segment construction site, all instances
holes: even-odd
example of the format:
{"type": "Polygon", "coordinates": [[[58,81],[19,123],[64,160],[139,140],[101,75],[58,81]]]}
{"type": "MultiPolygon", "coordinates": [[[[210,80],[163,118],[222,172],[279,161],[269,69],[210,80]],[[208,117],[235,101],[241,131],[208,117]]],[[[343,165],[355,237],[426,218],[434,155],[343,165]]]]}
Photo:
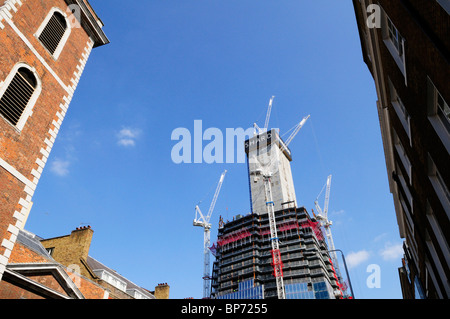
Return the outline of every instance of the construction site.
{"type": "Polygon", "coordinates": [[[340,272],[330,228],[331,223],[327,218],[331,184],[330,175],[318,198],[325,189],[325,202],[322,210],[316,198],[315,204],[316,212],[309,213],[305,207],[298,207],[291,169],[292,155],[288,147],[310,116],[303,118],[286,141],[282,140],[276,129],[267,130],[274,96],[270,101],[265,124],[262,129],[254,123],[254,136],[245,141],[249,182],[251,212],[245,215],[238,215],[226,223],[221,216],[218,227],[217,241],[211,245],[210,234],[211,226],[210,221],[226,172],[222,173],[208,213],[204,215],[197,205],[194,226],[204,227],[204,259],[203,298],[224,299],[335,299],[354,298],[340,272]],[[210,253],[215,257],[211,273],[210,253]]]}

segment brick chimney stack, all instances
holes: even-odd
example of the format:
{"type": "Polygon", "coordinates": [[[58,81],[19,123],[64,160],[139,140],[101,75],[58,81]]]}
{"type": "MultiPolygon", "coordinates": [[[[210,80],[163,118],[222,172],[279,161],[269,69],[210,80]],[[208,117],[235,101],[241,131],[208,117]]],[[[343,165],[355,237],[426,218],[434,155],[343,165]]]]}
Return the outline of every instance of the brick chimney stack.
{"type": "Polygon", "coordinates": [[[72,231],[70,235],[47,239],[41,241],[42,245],[47,249],[51,249],[53,258],[60,263],[68,267],[72,265],[78,265],[82,275],[88,275],[83,273],[85,269],[83,262],[86,262],[89,252],[90,246],[93,236],[94,231],[92,230],[91,226],[85,226],[83,227],[79,227],[72,231]]]}
{"type": "Polygon", "coordinates": [[[162,284],[158,284],[155,288],[154,297],[155,295],[156,299],[169,299],[169,294],[170,286],[166,283],[160,283],[162,284]]]}
{"type": "Polygon", "coordinates": [[[70,235],[71,239],[71,248],[76,251],[78,256],[84,260],[86,260],[88,256],[91,242],[93,235],[93,231],[90,226],[80,227],[75,229],[70,235]]]}

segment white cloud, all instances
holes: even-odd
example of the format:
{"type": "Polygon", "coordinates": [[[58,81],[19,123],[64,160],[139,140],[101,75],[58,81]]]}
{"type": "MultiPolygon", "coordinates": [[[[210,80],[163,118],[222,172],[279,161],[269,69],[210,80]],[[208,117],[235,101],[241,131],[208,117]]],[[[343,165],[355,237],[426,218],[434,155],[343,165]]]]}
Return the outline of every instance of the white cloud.
{"type": "Polygon", "coordinates": [[[346,212],[342,209],[338,211],[334,211],[334,210],[330,213],[333,215],[337,215],[335,216],[339,215],[342,215],[346,212]]]}
{"type": "Polygon", "coordinates": [[[56,159],[51,163],[51,165],[50,170],[54,173],[59,176],[64,176],[68,175],[69,171],[70,162],[66,160],[56,159]]]}
{"type": "Polygon", "coordinates": [[[384,249],[380,250],[380,254],[384,260],[388,261],[389,260],[396,260],[400,259],[403,254],[403,252],[402,243],[395,244],[391,244],[390,242],[386,243],[384,249]]]}
{"type": "Polygon", "coordinates": [[[360,264],[364,262],[368,259],[370,255],[368,251],[364,250],[360,250],[362,251],[355,252],[351,252],[347,255],[346,260],[346,262],[349,268],[355,267],[360,264]]]}
{"type": "Polygon", "coordinates": [[[133,139],[125,138],[121,138],[118,140],[118,144],[122,146],[128,147],[129,146],[135,146],[135,140],[133,139]]]}
{"type": "Polygon", "coordinates": [[[388,233],[383,233],[379,235],[374,238],[373,240],[374,244],[375,242],[379,242],[388,236],[388,233]]]}
{"type": "Polygon", "coordinates": [[[117,135],[118,140],[117,141],[118,145],[126,147],[130,147],[135,146],[136,142],[136,140],[139,136],[140,134],[140,130],[136,129],[128,128],[122,128],[117,135]]]}

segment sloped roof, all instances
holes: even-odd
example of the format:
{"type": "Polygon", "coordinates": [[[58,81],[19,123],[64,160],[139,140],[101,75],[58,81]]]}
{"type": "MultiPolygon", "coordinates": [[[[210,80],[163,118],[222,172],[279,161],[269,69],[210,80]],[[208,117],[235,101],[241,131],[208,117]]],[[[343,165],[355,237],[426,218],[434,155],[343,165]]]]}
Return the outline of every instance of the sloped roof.
{"type": "Polygon", "coordinates": [[[41,295],[51,298],[69,298],[84,299],[83,295],[73,282],[69,276],[64,270],[63,266],[55,261],[40,242],[41,238],[28,231],[19,229],[17,236],[16,242],[26,247],[35,253],[45,258],[49,262],[36,262],[14,263],[9,263],[6,267],[4,275],[14,282],[26,287],[31,291],[36,292],[41,295]],[[51,274],[65,292],[67,294],[64,294],[46,286],[46,285],[33,280],[27,276],[43,275],[41,274],[51,274]]]}
{"type": "Polygon", "coordinates": [[[32,263],[8,264],[5,270],[5,273],[9,279],[23,287],[26,286],[28,290],[35,292],[53,299],[85,299],[83,295],[67,273],[66,273],[61,265],[55,262],[56,263],[32,263]],[[41,283],[30,278],[28,276],[46,275],[51,274],[58,283],[64,292],[65,293],[59,292],[51,288],[45,284],[41,283]]]}
{"type": "Polygon", "coordinates": [[[86,261],[88,265],[93,271],[98,270],[105,270],[110,273],[117,277],[121,280],[125,282],[127,284],[127,288],[125,289],[135,289],[141,293],[149,298],[154,299],[156,299],[154,295],[150,293],[149,292],[149,291],[135,284],[123,276],[118,273],[114,270],[106,266],[89,255],[86,261]]]}
{"type": "Polygon", "coordinates": [[[52,261],[54,261],[54,260],[48,252],[43,246],[40,241],[42,238],[28,231],[24,230],[19,230],[16,241],[22,244],[35,252],[40,255],[52,261]]]}
{"type": "MultiPolygon", "coordinates": [[[[36,253],[44,257],[50,261],[50,262],[57,263],[43,246],[41,243],[42,238],[28,231],[24,230],[19,230],[16,242],[18,242],[32,250],[36,253]]],[[[147,290],[137,285],[128,279],[118,273],[114,270],[106,266],[89,255],[86,261],[91,270],[105,270],[117,277],[128,285],[126,289],[135,289],[147,297],[152,299],[156,299],[154,295],[147,290]]]]}

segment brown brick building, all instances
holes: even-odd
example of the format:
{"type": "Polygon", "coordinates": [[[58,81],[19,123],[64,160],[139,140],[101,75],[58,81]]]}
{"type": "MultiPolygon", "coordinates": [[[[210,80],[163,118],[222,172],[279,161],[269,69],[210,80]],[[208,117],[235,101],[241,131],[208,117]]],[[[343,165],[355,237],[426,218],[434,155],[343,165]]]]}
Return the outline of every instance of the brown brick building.
{"type": "Polygon", "coordinates": [[[0,0],[0,281],[4,273],[20,230],[25,222],[32,205],[32,198],[47,160],[80,78],[92,49],[109,43],[102,29],[102,23],[95,13],[87,0],[0,0]]]}
{"type": "Polygon", "coordinates": [[[15,245],[9,258],[9,262],[4,271],[2,281],[0,281],[0,299],[101,299],[110,298],[110,292],[104,287],[94,282],[64,266],[54,260],[40,242],[40,238],[33,234],[24,230],[19,230],[15,245]]]}
{"type": "Polygon", "coordinates": [[[169,285],[157,285],[154,292],[149,291],[135,284],[131,281],[111,268],[106,266],[89,255],[89,251],[94,232],[90,226],[77,228],[68,235],[47,239],[42,239],[41,244],[50,254],[54,260],[68,268],[73,270],[91,282],[94,282],[103,287],[109,292],[109,299],[169,299],[169,285]]]}
{"type": "Polygon", "coordinates": [[[68,235],[47,239],[43,239],[25,230],[19,230],[15,245],[10,255],[9,262],[5,268],[2,280],[0,284],[0,299],[169,299],[170,286],[166,283],[157,285],[154,291],[150,291],[137,285],[111,268],[106,266],[89,255],[89,250],[93,236],[93,230],[89,227],[81,227],[73,231],[68,235]]]}
{"type": "Polygon", "coordinates": [[[364,61],[373,77],[378,98],[376,105],[378,111],[390,190],[393,196],[400,236],[405,239],[403,266],[398,270],[404,298],[433,298],[448,299],[450,295],[450,218],[450,86],[450,1],[444,0],[353,0],[364,61]]]}

